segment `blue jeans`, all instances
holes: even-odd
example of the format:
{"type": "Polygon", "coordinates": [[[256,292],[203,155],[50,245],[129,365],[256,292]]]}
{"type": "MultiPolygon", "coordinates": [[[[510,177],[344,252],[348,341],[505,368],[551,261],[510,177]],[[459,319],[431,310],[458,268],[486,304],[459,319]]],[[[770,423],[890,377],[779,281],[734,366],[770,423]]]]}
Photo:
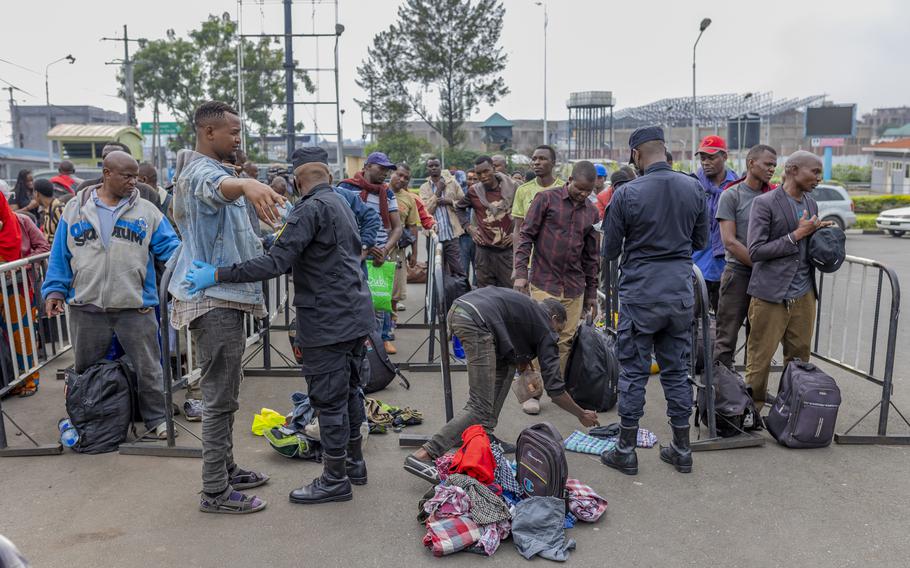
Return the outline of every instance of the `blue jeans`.
{"type": "Polygon", "coordinates": [[[377,322],[377,329],[381,332],[382,340],[385,341],[391,341],[392,326],[391,313],[375,310],[375,315],[377,322]]]}
{"type": "Polygon", "coordinates": [[[673,426],[688,426],[692,407],[692,387],[688,379],[693,314],[692,301],[676,301],[642,305],[622,303],[620,309],[617,343],[617,354],[620,365],[618,413],[625,428],[637,427],[639,419],[644,415],[645,389],[650,373],[652,348],[660,370],[660,378],[667,404],[667,414],[673,426]]]}

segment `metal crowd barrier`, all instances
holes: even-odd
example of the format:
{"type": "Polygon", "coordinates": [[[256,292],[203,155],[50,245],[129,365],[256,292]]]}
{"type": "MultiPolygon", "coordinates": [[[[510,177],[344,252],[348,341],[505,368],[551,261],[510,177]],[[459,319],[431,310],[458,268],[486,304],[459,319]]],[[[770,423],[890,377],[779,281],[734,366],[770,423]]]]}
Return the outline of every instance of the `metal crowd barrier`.
{"type": "MultiPolygon", "coordinates": [[[[0,265],[0,296],[2,300],[2,338],[0,342],[0,364],[3,378],[0,382],[0,400],[13,389],[21,385],[58,357],[70,349],[70,336],[67,323],[68,311],[61,315],[47,318],[40,291],[45,276],[49,252],[0,265]]],[[[19,425],[0,405],[0,457],[46,455],[62,453],[62,447],[59,442],[41,445],[19,425]],[[20,448],[8,448],[5,427],[6,419],[33,445],[20,448]]]]}
{"type": "MultiPolygon", "coordinates": [[[[435,235],[426,236],[427,248],[427,282],[425,288],[424,304],[420,311],[424,314],[424,323],[411,323],[417,314],[413,314],[405,323],[398,324],[396,328],[400,330],[428,330],[428,335],[416,348],[406,360],[398,364],[401,371],[430,372],[441,370],[443,357],[448,358],[448,352],[436,354],[438,339],[435,334],[438,327],[438,309],[445,304],[437,301],[444,298],[443,274],[442,269],[443,264],[441,246],[435,235]],[[427,346],[427,357],[425,362],[414,361],[424,346],[427,346]]],[[[460,371],[466,370],[466,366],[461,363],[452,363],[446,359],[445,364],[453,370],[460,371]]]]}
{"type": "MultiPolygon", "coordinates": [[[[174,338],[176,366],[181,377],[174,379],[171,342],[162,331],[162,360],[168,363],[163,366],[163,388],[165,397],[167,436],[165,446],[139,441],[120,445],[120,454],[168,457],[202,457],[202,450],[198,447],[180,446],[176,444],[176,426],[201,443],[201,438],[183,424],[174,420],[173,409],[173,393],[199,380],[202,374],[193,349],[192,331],[188,327],[175,332],[169,325],[169,295],[167,291],[172,275],[172,266],[167,268],[159,283],[160,329],[171,331],[167,335],[174,338]],[[181,335],[186,349],[185,367],[181,351],[181,335]]],[[[287,275],[282,275],[263,283],[264,301],[267,313],[265,318],[259,320],[250,315],[245,317],[246,347],[258,344],[258,348],[243,361],[245,375],[276,375],[281,369],[271,367],[270,355],[274,350],[283,358],[287,358],[271,344],[269,335],[272,322],[284,312],[286,327],[289,322],[289,283],[287,275]],[[263,353],[264,368],[248,368],[247,364],[259,351],[263,353]]],[[[295,371],[294,376],[299,376],[296,362],[290,361],[295,371]]]]}
{"type": "Polygon", "coordinates": [[[875,405],[841,434],[835,434],[835,441],[842,444],[910,444],[910,436],[887,435],[889,412],[892,408],[906,425],[910,423],[893,402],[894,372],[901,296],[899,280],[894,270],[873,260],[847,255],[844,265],[837,272],[829,274],[819,273],[817,284],[818,292],[815,332],[812,356],[881,387],[880,399],[875,405]],[[879,412],[877,433],[873,435],[849,434],[877,408],[879,412]],[[867,289],[874,290],[874,303],[870,298],[867,289]]]}
{"type": "MultiPolygon", "coordinates": [[[[705,401],[707,418],[705,422],[707,436],[691,442],[692,451],[720,450],[764,445],[764,438],[748,432],[729,438],[720,437],[717,433],[715,407],[713,366],[714,368],[713,347],[710,335],[710,317],[708,311],[709,302],[706,284],[700,270],[693,264],[693,280],[695,295],[694,317],[692,327],[692,345],[690,351],[690,380],[696,388],[706,391],[705,401]],[[697,374],[695,362],[696,346],[695,341],[700,336],[704,353],[704,365],[701,375],[697,374]],[[697,329],[700,325],[702,333],[697,335],[697,329]]],[[[618,288],[619,274],[618,261],[602,261],[600,288],[597,294],[606,320],[605,329],[616,337],[620,306],[618,288]]]]}

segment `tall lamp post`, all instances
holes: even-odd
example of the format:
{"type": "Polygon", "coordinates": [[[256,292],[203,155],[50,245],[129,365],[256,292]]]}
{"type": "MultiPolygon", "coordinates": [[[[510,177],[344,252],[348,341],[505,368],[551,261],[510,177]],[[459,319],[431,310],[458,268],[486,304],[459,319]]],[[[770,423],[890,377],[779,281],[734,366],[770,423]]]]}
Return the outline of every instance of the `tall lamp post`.
{"type": "Polygon", "coordinates": [[[543,134],[544,144],[549,144],[548,133],[547,110],[547,52],[548,16],[547,4],[543,1],[538,1],[534,3],[538,6],[542,6],[544,11],[544,59],[543,72],[544,76],[543,95],[544,101],[543,124],[543,134]]]}
{"type": "Polygon", "coordinates": [[[692,156],[691,168],[693,173],[697,170],[695,156],[697,140],[697,132],[696,119],[697,113],[696,90],[696,49],[699,41],[704,31],[708,28],[711,23],[711,18],[704,18],[700,24],[700,30],[697,38],[693,46],[692,82],[692,111],[691,128],[692,150],[692,156]]]}
{"type": "MultiPolygon", "coordinates": [[[[47,64],[45,72],[46,102],[48,127],[48,132],[51,130],[53,121],[52,110],[49,98],[49,68],[55,64],[65,60],[72,64],[75,62],[75,57],[70,54],[69,55],[53,61],[47,64]]],[[[50,138],[48,136],[48,157],[49,169],[53,169],[54,164],[53,153],[53,144],[50,138]]]]}

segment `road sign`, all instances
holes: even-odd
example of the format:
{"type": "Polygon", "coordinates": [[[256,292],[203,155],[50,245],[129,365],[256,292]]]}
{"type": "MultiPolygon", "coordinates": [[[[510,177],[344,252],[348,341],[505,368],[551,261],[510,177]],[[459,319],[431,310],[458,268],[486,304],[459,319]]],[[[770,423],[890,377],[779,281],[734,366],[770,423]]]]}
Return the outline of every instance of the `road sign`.
{"type": "Polygon", "coordinates": [[[813,137],[811,140],[811,147],[843,147],[845,144],[845,138],[823,138],[813,137]]]}
{"type": "MultiPolygon", "coordinates": [[[[176,122],[158,122],[158,132],[162,135],[176,135],[180,133],[180,125],[176,122]]],[[[142,122],[140,125],[140,130],[143,135],[152,135],[154,131],[154,122],[142,122]]]]}

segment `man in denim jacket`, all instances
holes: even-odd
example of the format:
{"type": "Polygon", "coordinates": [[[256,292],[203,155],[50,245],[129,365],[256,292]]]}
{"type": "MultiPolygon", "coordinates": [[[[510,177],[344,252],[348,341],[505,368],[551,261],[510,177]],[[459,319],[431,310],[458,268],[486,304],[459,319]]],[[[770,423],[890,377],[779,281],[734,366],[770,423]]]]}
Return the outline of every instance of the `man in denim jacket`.
{"type": "Polygon", "coordinates": [[[247,199],[253,205],[260,219],[275,226],[280,220],[278,209],[286,201],[266,185],[254,179],[236,177],[234,170],[221,164],[239,148],[241,124],[237,112],[224,102],[210,101],[198,106],[194,116],[197,141],[195,151],[185,150],[178,153],[174,195],[174,218],[183,239],[181,247],[171,260],[175,269],[168,289],[175,299],[170,316],[171,324],[176,330],[188,325],[195,336],[202,372],[200,383],[204,405],[202,434],[203,444],[203,493],[199,510],[217,513],[249,513],[262,510],[266,504],[256,497],[247,496],[238,491],[259,486],[268,481],[267,475],[238,468],[232,455],[232,431],[242,377],[242,357],[245,347],[244,319],[248,313],[256,317],[266,316],[260,283],[220,284],[200,292],[191,293],[184,279],[194,260],[202,260],[215,265],[227,265],[248,260],[262,254],[262,247],[252,228],[246,208],[247,199]]]}

